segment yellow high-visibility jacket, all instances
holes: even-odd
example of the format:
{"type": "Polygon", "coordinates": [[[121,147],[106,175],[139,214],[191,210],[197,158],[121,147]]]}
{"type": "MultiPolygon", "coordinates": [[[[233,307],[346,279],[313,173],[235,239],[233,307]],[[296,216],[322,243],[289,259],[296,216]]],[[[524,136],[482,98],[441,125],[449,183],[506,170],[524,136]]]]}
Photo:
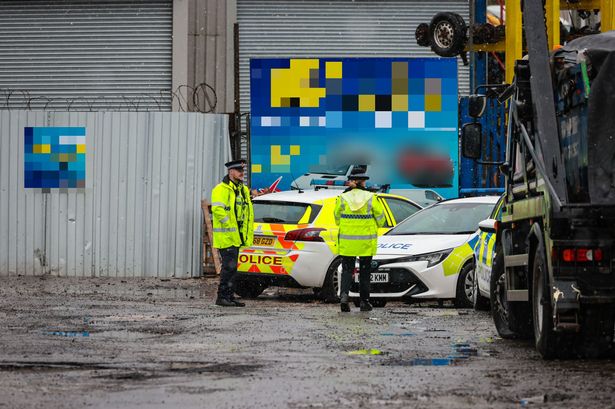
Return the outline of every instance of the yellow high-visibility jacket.
{"type": "Polygon", "coordinates": [[[253,228],[254,214],[249,189],[243,184],[237,186],[227,177],[212,190],[213,238],[213,247],[220,249],[231,247],[251,246],[253,242],[253,228]]]}
{"type": "Polygon", "coordinates": [[[356,188],[344,193],[337,198],[334,214],[335,222],[339,226],[338,241],[338,254],[344,256],[373,256],[376,252],[377,246],[378,228],[384,226],[385,220],[383,207],[374,193],[364,190],[356,188]]]}

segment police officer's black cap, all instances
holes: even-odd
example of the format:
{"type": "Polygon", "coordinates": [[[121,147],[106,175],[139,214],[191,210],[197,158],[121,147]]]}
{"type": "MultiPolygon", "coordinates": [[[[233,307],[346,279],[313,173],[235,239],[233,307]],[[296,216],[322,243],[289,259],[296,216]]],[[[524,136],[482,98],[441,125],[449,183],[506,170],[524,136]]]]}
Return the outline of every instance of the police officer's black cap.
{"type": "Polygon", "coordinates": [[[237,160],[236,160],[225,163],[225,167],[230,170],[231,169],[243,169],[244,165],[246,164],[246,160],[244,159],[239,159],[237,160]]]}
{"type": "Polygon", "coordinates": [[[369,180],[369,176],[368,176],[364,173],[361,173],[357,174],[352,174],[348,176],[348,180],[369,180]]]}

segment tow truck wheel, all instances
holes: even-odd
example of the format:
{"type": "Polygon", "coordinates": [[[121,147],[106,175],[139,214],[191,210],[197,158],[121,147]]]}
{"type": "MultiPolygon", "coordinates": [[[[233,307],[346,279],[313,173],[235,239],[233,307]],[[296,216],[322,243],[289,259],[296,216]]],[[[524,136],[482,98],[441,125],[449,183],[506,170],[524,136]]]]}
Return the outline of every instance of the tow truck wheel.
{"type": "Polygon", "coordinates": [[[464,48],[467,41],[467,27],[465,22],[461,16],[455,13],[447,12],[440,12],[433,17],[429,26],[429,40],[432,50],[437,54],[444,57],[453,57],[458,55],[464,48]]]}
{"type": "Polygon", "coordinates": [[[334,259],[329,267],[322,287],[319,292],[319,297],[326,303],[334,303],[339,302],[338,291],[339,293],[339,280],[338,269],[341,264],[341,258],[337,257],[339,258],[334,259]]]}
{"type": "Polygon", "coordinates": [[[556,357],[557,353],[558,338],[554,330],[553,319],[550,290],[548,283],[547,270],[545,259],[545,251],[543,242],[539,242],[534,259],[533,270],[532,305],[534,328],[534,336],[536,348],[544,359],[552,359],[556,357]]]}
{"type": "Polygon", "coordinates": [[[267,288],[267,284],[264,281],[256,279],[237,279],[234,287],[234,292],[238,295],[243,298],[256,298],[267,288]]]}
{"type": "Polygon", "coordinates": [[[455,308],[471,308],[473,305],[473,295],[474,263],[466,263],[462,268],[458,276],[456,291],[456,297],[454,302],[455,308]]]}
{"type": "Polygon", "coordinates": [[[509,303],[507,301],[506,294],[504,268],[502,247],[498,244],[495,250],[496,252],[493,262],[490,279],[490,302],[492,315],[497,332],[500,337],[506,339],[512,339],[516,338],[516,334],[510,329],[508,319],[509,312],[508,307],[509,303]]]}
{"type": "Polygon", "coordinates": [[[481,295],[478,286],[478,282],[476,269],[474,269],[473,274],[473,292],[472,290],[473,306],[475,311],[488,311],[490,307],[489,300],[481,295]]]}

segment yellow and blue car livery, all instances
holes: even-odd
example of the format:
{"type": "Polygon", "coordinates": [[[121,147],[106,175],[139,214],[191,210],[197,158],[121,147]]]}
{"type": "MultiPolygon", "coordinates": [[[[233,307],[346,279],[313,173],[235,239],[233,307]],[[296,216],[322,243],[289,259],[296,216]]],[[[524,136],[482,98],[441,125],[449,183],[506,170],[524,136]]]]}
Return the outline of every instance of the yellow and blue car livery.
{"type": "MultiPolygon", "coordinates": [[[[476,287],[482,297],[489,299],[490,295],[490,280],[496,241],[496,233],[479,231],[478,241],[476,243],[474,247],[475,265],[475,279],[477,283],[476,287]]],[[[497,221],[501,221],[502,199],[500,199],[489,218],[497,221]]]]}
{"type": "MultiPolygon", "coordinates": [[[[336,198],[344,191],[340,189],[320,189],[301,191],[288,191],[268,194],[254,198],[254,241],[252,246],[241,248],[238,260],[239,279],[260,280],[264,286],[271,285],[294,287],[307,287],[320,288],[328,286],[332,292],[337,278],[335,273],[339,264],[337,236],[338,232],[333,213],[336,198]]],[[[377,232],[382,234],[407,216],[418,211],[422,208],[410,200],[399,196],[384,194],[376,194],[385,209],[386,225],[377,232]]]]}

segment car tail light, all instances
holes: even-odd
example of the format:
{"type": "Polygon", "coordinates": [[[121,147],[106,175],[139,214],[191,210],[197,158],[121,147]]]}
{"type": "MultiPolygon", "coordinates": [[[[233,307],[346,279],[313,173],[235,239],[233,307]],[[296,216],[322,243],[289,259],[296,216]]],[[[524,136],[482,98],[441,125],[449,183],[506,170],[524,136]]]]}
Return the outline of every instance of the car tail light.
{"type": "Polygon", "coordinates": [[[603,251],[599,248],[591,249],[593,248],[566,248],[561,250],[561,257],[564,262],[588,262],[595,261],[600,262],[603,258],[603,251]]]}
{"type": "Polygon", "coordinates": [[[324,239],[319,234],[326,229],[322,228],[304,228],[290,231],[286,233],[284,240],[289,241],[303,241],[320,242],[324,242],[324,239]]]}

